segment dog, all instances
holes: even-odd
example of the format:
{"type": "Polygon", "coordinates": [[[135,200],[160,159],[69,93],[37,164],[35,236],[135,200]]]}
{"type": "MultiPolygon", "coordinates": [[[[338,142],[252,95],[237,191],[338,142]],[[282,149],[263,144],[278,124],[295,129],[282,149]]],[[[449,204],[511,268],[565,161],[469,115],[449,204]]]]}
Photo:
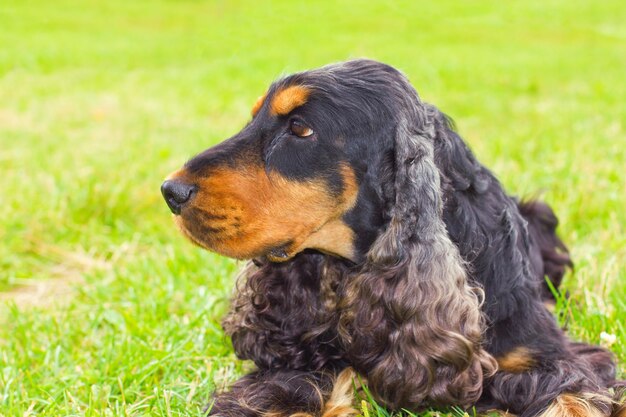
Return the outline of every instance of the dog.
{"type": "Polygon", "coordinates": [[[520,201],[506,194],[496,177],[476,159],[449,119],[434,106],[422,102],[406,77],[393,67],[363,58],[290,75],[275,82],[253,106],[251,121],[235,136],[195,156],[163,183],[161,191],[181,232],[199,247],[248,262],[238,280],[231,308],[223,324],[238,357],[253,361],[257,369],[214,398],[209,414],[224,417],[243,416],[341,417],[358,414],[352,406],[355,381],[362,381],[379,403],[393,410],[459,406],[485,412],[493,409],[523,417],[626,416],[626,408],[620,404],[614,358],[602,348],[572,341],[566,336],[546,306],[571,262],[567,249],[556,233],[557,219],[548,205],[539,201],[520,201]]]}

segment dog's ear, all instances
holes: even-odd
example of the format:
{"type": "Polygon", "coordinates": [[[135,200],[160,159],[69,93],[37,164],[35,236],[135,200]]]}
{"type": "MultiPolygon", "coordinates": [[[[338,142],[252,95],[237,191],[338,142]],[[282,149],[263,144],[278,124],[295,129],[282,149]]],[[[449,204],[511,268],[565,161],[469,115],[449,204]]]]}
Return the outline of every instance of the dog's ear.
{"type": "Polygon", "coordinates": [[[405,407],[416,409],[428,405],[472,404],[477,401],[482,391],[483,377],[495,371],[496,361],[481,348],[483,321],[480,309],[481,291],[468,285],[464,264],[456,247],[449,238],[442,216],[442,197],[440,173],[434,161],[434,141],[438,136],[437,111],[420,103],[415,95],[414,104],[396,121],[394,179],[395,196],[388,206],[388,226],[370,248],[363,270],[349,278],[341,308],[340,333],[350,361],[366,377],[371,390],[380,401],[394,409],[405,407]]]}

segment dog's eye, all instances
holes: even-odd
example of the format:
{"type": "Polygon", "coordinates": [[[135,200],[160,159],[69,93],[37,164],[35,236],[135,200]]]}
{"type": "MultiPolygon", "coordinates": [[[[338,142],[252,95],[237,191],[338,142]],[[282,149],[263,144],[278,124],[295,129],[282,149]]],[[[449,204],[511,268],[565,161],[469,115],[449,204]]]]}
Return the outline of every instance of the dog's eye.
{"type": "Polygon", "coordinates": [[[307,126],[302,122],[298,120],[292,120],[290,121],[290,125],[289,127],[292,134],[301,138],[310,137],[314,133],[312,129],[307,126]]]}

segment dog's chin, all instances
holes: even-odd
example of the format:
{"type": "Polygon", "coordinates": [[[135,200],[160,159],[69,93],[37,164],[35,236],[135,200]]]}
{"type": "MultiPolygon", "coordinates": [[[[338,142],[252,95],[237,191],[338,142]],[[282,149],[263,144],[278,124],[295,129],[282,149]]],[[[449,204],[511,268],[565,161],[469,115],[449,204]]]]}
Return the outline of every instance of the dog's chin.
{"type": "Polygon", "coordinates": [[[217,236],[214,237],[200,236],[192,232],[191,228],[187,227],[185,219],[181,216],[174,216],[174,222],[182,235],[186,237],[190,242],[199,247],[206,250],[220,255],[239,260],[249,260],[251,259],[264,260],[272,262],[286,262],[298,254],[289,247],[291,242],[283,243],[277,243],[259,248],[254,248],[248,251],[240,251],[236,249],[245,246],[242,242],[236,242],[232,241],[226,242],[217,236]]]}
{"type": "Polygon", "coordinates": [[[209,244],[199,237],[196,237],[185,225],[185,223],[182,217],[174,214],[173,218],[174,222],[181,234],[187,238],[191,242],[195,245],[200,247],[209,251],[214,251],[209,244]]]}

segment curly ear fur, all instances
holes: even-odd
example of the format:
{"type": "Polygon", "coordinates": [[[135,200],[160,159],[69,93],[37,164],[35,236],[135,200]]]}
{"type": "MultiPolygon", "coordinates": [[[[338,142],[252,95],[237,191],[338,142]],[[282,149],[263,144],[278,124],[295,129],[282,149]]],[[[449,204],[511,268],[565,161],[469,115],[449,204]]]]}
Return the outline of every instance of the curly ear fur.
{"type": "Polygon", "coordinates": [[[395,197],[388,214],[390,224],[374,243],[361,272],[350,277],[345,291],[340,322],[340,334],[351,362],[357,370],[365,375],[372,390],[378,398],[393,409],[404,407],[415,409],[428,405],[457,404],[468,405],[477,401],[482,392],[483,378],[492,374],[496,366],[494,359],[480,347],[484,321],[480,311],[480,290],[468,285],[464,264],[455,245],[449,239],[442,217],[442,200],[439,171],[434,162],[433,142],[435,138],[434,109],[417,104],[409,111],[409,117],[398,120],[395,141],[395,197]]]}

